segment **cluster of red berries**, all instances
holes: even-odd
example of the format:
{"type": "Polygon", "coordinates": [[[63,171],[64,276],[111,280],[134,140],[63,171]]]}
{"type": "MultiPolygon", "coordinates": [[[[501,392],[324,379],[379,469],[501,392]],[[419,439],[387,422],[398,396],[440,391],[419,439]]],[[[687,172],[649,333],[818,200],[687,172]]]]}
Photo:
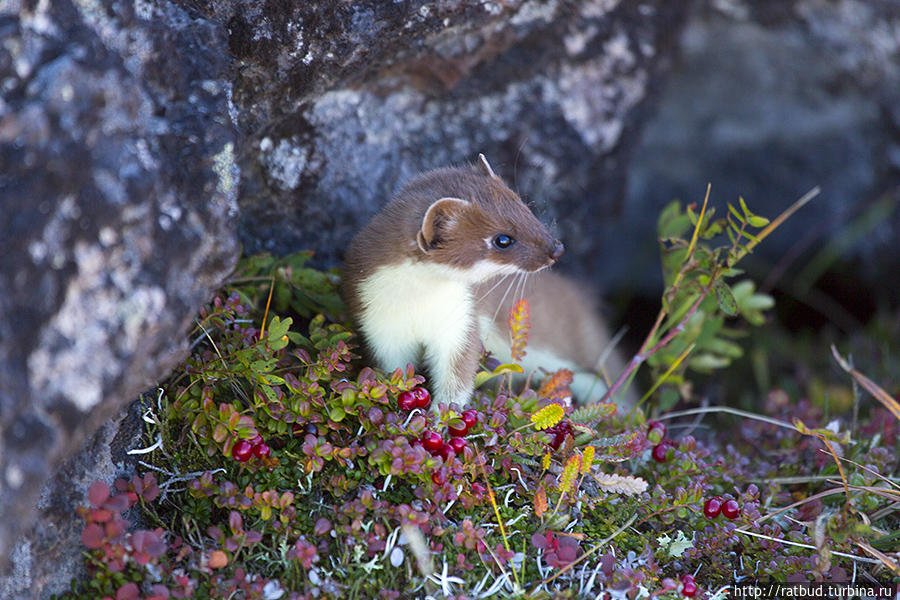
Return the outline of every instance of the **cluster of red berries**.
{"type": "Polygon", "coordinates": [[[565,440],[567,435],[574,435],[574,431],[569,420],[563,420],[553,426],[545,429],[544,431],[552,435],[553,437],[550,443],[551,447],[557,451],[565,440]]]}
{"type": "Polygon", "coordinates": [[[464,437],[478,421],[478,413],[473,409],[467,409],[459,418],[451,420],[448,424],[449,441],[445,441],[439,432],[428,431],[418,440],[427,451],[435,456],[441,456],[446,463],[453,456],[463,453],[468,444],[464,437]]]}
{"type": "Polygon", "coordinates": [[[259,434],[250,440],[246,440],[242,439],[237,441],[232,448],[232,458],[238,462],[247,462],[253,456],[262,459],[270,456],[271,450],[269,446],[265,443],[259,434]]]}
{"type": "Polygon", "coordinates": [[[684,596],[689,597],[694,597],[699,589],[695,582],[693,574],[684,574],[681,578],[682,588],[682,592],[684,596]]]}
{"type": "MultiPolygon", "coordinates": [[[[445,464],[453,457],[463,453],[468,444],[464,438],[472,427],[478,422],[478,413],[473,408],[463,412],[459,418],[452,419],[448,424],[449,441],[445,441],[442,435],[435,431],[427,431],[413,443],[420,444],[433,456],[441,456],[445,464]]],[[[427,409],[431,402],[430,392],[422,387],[418,387],[411,390],[402,392],[398,397],[398,408],[405,411],[410,411],[417,408],[427,409]]],[[[432,474],[432,479],[436,485],[442,485],[446,480],[445,474],[441,471],[437,471],[432,474]]]]}
{"type": "Polygon", "coordinates": [[[398,406],[401,410],[410,411],[416,408],[426,409],[430,406],[431,398],[429,391],[423,387],[417,387],[412,390],[402,392],[398,397],[398,406]]]}
{"type": "Polygon", "coordinates": [[[709,519],[715,519],[720,513],[728,519],[735,519],[741,514],[740,506],[737,501],[733,499],[725,500],[721,497],[717,496],[709,499],[705,502],[703,510],[705,516],[709,519]]]}

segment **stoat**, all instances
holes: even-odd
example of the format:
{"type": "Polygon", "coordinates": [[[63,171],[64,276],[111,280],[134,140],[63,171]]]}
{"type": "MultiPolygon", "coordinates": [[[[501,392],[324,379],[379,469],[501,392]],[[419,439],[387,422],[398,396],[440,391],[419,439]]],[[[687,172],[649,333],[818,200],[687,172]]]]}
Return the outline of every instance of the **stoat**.
{"type": "MultiPolygon", "coordinates": [[[[447,168],[430,171],[412,180],[354,238],[345,257],[343,291],[350,313],[377,365],[387,372],[411,364],[427,367],[432,395],[439,402],[466,404],[471,396],[482,347],[501,357],[510,355],[506,318],[516,294],[504,294],[510,286],[497,284],[497,277],[529,274],[527,288],[532,322],[525,368],[542,367],[550,371],[563,367],[591,374],[608,340],[605,327],[596,317],[578,288],[566,279],[546,271],[564,252],[563,244],[546,230],[515,192],[509,189],[491,168],[482,154],[472,168],[447,168]]],[[[589,374],[581,392],[582,398],[589,387],[601,393],[606,387],[589,374]]]]}

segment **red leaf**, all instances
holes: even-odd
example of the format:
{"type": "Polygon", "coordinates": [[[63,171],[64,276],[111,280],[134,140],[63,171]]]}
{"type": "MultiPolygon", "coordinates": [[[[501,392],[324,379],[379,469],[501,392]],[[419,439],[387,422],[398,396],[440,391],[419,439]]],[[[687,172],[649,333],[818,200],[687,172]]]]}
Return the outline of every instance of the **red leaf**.
{"type": "Polygon", "coordinates": [[[90,512],[90,519],[96,523],[104,523],[109,521],[112,517],[112,512],[108,510],[102,509],[92,509],[90,512]]]}
{"type": "Polygon", "coordinates": [[[316,523],[314,529],[314,533],[319,536],[323,535],[329,532],[332,526],[330,521],[322,516],[316,523]]]}
{"type": "Polygon", "coordinates": [[[121,512],[127,509],[130,505],[128,497],[125,493],[110,497],[103,505],[103,508],[117,512],[121,512]]]}
{"type": "Polygon", "coordinates": [[[82,544],[89,549],[96,549],[101,547],[104,542],[104,532],[102,527],[95,523],[89,523],[84,529],[81,536],[82,544]]]}
{"type": "Polygon", "coordinates": [[[110,494],[109,486],[105,482],[99,481],[95,481],[90,487],[88,491],[88,501],[95,507],[100,507],[106,501],[110,494]]]}
{"type": "Polygon", "coordinates": [[[237,534],[242,532],[242,523],[243,525],[242,517],[240,513],[236,511],[231,511],[229,515],[229,526],[233,534],[237,534]]]}
{"type": "Polygon", "coordinates": [[[116,600],[137,600],[140,596],[140,591],[136,583],[131,582],[125,584],[119,588],[116,594],[116,600]]]}

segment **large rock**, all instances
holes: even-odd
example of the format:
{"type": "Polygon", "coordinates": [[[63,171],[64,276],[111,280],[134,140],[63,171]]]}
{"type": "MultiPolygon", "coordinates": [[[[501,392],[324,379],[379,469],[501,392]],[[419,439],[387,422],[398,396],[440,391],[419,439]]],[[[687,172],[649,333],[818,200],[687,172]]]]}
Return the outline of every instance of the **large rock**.
{"type": "Polygon", "coordinates": [[[270,250],[281,253],[300,248],[316,248],[320,265],[337,265],[351,236],[408,179],[425,169],[473,160],[479,151],[485,153],[497,172],[519,189],[547,221],[555,222],[567,246],[566,266],[584,274],[596,267],[592,231],[621,210],[626,164],[645,108],[671,58],[687,3],[598,1],[513,1],[502,2],[352,3],[327,11],[316,3],[292,3],[281,12],[263,10],[258,3],[210,2],[208,14],[228,23],[232,50],[241,63],[234,94],[238,126],[248,134],[239,157],[241,168],[241,236],[247,250],[270,250]]]}
{"type": "MultiPolygon", "coordinates": [[[[229,272],[238,254],[234,225],[238,172],[234,163],[234,133],[228,114],[227,46],[222,29],[170,3],[71,2],[66,0],[0,4],[0,357],[0,564],[16,545],[16,576],[0,583],[1,597],[37,598],[47,574],[63,568],[38,548],[53,532],[56,518],[70,521],[57,529],[72,530],[74,504],[83,503],[93,462],[104,477],[110,475],[110,457],[84,461],[81,473],[71,473],[41,501],[46,511],[30,540],[15,540],[32,521],[42,484],[109,418],[170,370],[185,351],[185,333],[196,311],[229,272]]],[[[77,538],[54,540],[77,558],[77,538]]]]}

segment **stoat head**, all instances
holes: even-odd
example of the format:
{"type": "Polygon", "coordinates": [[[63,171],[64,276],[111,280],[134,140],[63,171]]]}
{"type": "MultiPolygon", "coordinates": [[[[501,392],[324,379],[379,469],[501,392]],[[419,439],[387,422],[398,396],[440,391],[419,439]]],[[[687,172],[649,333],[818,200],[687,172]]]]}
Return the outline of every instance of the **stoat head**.
{"type": "Polygon", "coordinates": [[[474,282],[485,280],[496,275],[520,272],[533,272],[552,265],[562,255],[564,247],[536,218],[517,194],[510,190],[493,171],[483,155],[479,155],[479,163],[470,169],[447,169],[433,172],[425,176],[418,186],[417,193],[431,194],[433,198],[424,213],[416,239],[419,252],[428,260],[451,268],[465,278],[474,282]]]}

